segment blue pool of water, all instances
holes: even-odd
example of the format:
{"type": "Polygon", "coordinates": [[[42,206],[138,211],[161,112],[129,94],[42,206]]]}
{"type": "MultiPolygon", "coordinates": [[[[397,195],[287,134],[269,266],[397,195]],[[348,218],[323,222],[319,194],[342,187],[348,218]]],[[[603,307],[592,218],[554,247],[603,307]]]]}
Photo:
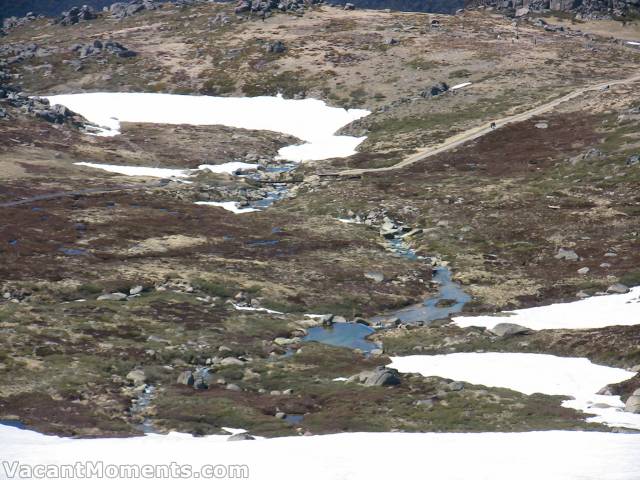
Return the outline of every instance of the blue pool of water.
{"type": "Polygon", "coordinates": [[[344,347],[354,349],[359,349],[367,353],[380,347],[378,345],[366,339],[370,335],[376,330],[368,326],[357,323],[337,323],[329,327],[314,327],[309,329],[307,336],[303,337],[302,341],[313,341],[339,347],[344,347]]]}

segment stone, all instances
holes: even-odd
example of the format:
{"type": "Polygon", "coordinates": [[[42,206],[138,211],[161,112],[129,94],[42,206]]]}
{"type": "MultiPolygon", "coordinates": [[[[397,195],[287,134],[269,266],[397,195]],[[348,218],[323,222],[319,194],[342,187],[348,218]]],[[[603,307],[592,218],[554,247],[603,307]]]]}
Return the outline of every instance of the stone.
{"type": "Polygon", "coordinates": [[[460,391],[464,389],[464,385],[463,383],[458,381],[454,381],[449,384],[448,387],[450,391],[460,391]]]}
{"type": "Polygon", "coordinates": [[[255,440],[255,438],[249,434],[245,432],[241,432],[232,435],[227,438],[227,441],[240,441],[251,440],[255,440]]]}
{"type": "Polygon", "coordinates": [[[554,258],[561,260],[574,261],[578,261],[580,257],[578,255],[575,251],[570,249],[560,248],[554,258]]]}
{"type": "Polygon", "coordinates": [[[625,294],[629,292],[630,288],[625,285],[620,283],[615,283],[617,284],[610,285],[607,289],[607,293],[612,294],[625,294]]]}
{"type": "Polygon", "coordinates": [[[281,54],[286,52],[287,48],[283,42],[278,40],[279,41],[272,42],[267,45],[266,49],[268,53],[281,54]]]}
{"type": "Polygon", "coordinates": [[[628,398],[625,404],[625,411],[628,412],[633,413],[640,414],[640,394],[638,395],[633,395],[628,398]]]}
{"type": "Polygon", "coordinates": [[[627,158],[626,163],[627,166],[639,165],[640,163],[640,155],[632,155],[627,158]]]}
{"type": "Polygon", "coordinates": [[[235,384],[227,384],[226,388],[227,390],[239,392],[242,391],[241,387],[235,384]]]}
{"type": "Polygon", "coordinates": [[[123,293],[119,292],[114,292],[116,293],[112,293],[101,295],[96,299],[99,301],[121,301],[126,299],[127,295],[123,293]]]}
{"type": "Polygon", "coordinates": [[[233,357],[226,357],[220,361],[220,365],[223,366],[243,366],[244,362],[241,360],[237,358],[233,357]]]}
{"type": "Polygon", "coordinates": [[[147,379],[146,375],[144,371],[139,369],[138,369],[130,371],[126,376],[126,379],[132,382],[135,386],[139,386],[145,384],[145,383],[147,379]]]}
{"type": "Polygon", "coordinates": [[[361,382],[366,386],[393,386],[398,385],[402,382],[400,376],[397,370],[384,367],[377,367],[375,370],[361,373],[359,376],[361,382]]]}
{"type": "Polygon", "coordinates": [[[449,90],[449,86],[444,82],[440,82],[424,90],[420,94],[421,96],[426,98],[429,97],[434,97],[442,94],[449,90]]]}
{"type": "Polygon", "coordinates": [[[583,267],[579,269],[578,268],[577,273],[581,275],[585,275],[589,273],[590,269],[587,267],[583,267]]]}
{"type": "Polygon", "coordinates": [[[377,283],[380,283],[384,281],[384,274],[381,272],[376,271],[374,272],[366,272],[364,273],[364,277],[377,283]]]}
{"type": "Polygon", "coordinates": [[[132,295],[136,295],[140,294],[143,290],[144,289],[143,286],[139,285],[138,286],[134,286],[134,287],[130,289],[129,294],[132,295]]]}
{"type": "Polygon", "coordinates": [[[422,399],[424,400],[419,400],[415,402],[415,405],[418,406],[425,408],[431,408],[433,407],[435,403],[434,400],[430,399],[422,399]]]}
{"type": "Polygon", "coordinates": [[[193,386],[195,382],[195,379],[192,371],[182,371],[184,372],[180,373],[177,379],[177,383],[182,385],[193,386]]]}
{"type": "Polygon", "coordinates": [[[489,332],[498,337],[503,338],[509,338],[518,335],[526,335],[532,331],[528,328],[517,324],[511,323],[499,323],[489,330],[489,332]]]}
{"type": "Polygon", "coordinates": [[[355,5],[352,3],[345,3],[344,8],[344,10],[355,10],[355,5]]]}

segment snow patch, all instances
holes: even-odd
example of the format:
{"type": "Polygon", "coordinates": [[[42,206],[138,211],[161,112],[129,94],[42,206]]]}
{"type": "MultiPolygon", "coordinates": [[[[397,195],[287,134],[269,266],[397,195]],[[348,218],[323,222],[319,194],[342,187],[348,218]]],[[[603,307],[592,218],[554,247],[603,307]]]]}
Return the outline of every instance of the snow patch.
{"type": "Polygon", "coordinates": [[[190,176],[190,170],[185,170],[164,168],[146,167],[100,164],[84,162],[78,162],[73,165],[84,166],[99,169],[109,172],[130,176],[139,176],[159,178],[182,178],[190,176]]]}
{"type": "Polygon", "coordinates": [[[599,328],[616,325],[635,325],[640,324],[640,287],[635,287],[628,293],[596,296],[577,301],[505,312],[508,316],[455,317],[452,321],[460,327],[477,326],[492,328],[497,324],[506,322],[518,324],[534,330],[551,329],[580,329],[599,328]]]}
{"type": "Polygon", "coordinates": [[[276,97],[248,97],[236,98],[146,93],[113,93],[101,92],[50,96],[46,97],[52,105],[61,104],[82,115],[89,121],[101,127],[100,136],[112,136],[120,134],[120,122],[134,122],[179,125],[222,125],[238,128],[273,131],[294,136],[307,143],[300,145],[289,146],[279,150],[280,158],[296,162],[349,156],[356,153],[356,147],[367,137],[336,136],[335,132],[344,126],[369,114],[367,110],[329,107],[322,101],[314,99],[292,100],[276,97]]]}
{"type": "Polygon", "coordinates": [[[495,480],[628,480],[640,478],[640,435],[592,432],[556,431],[513,433],[346,433],[333,435],[288,437],[250,441],[227,442],[227,435],[199,437],[175,433],[164,435],[151,434],[142,437],[102,439],[73,439],[50,436],[0,425],[0,449],[3,461],[30,464],[72,465],[79,461],[102,462],[106,465],[168,465],[172,462],[191,466],[196,473],[204,465],[248,465],[249,478],[256,480],[300,480],[351,480],[435,478],[442,480],[490,479],[495,480]],[[386,460],[380,461],[375,455],[382,447],[386,460]]]}
{"type": "Polygon", "coordinates": [[[472,82],[463,82],[465,83],[458,84],[450,88],[450,90],[457,90],[472,85],[472,82]]]}
{"type": "Polygon", "coordinates": [[[254,212],[260,211],[259,209],[248,207],[244,208],[239,206],[237,202],[231,201],[218,202],[212,201],[198,201],[193,204],[200,205],[204,205],[209,206],[220,207],[233,213],[238,214],[254,212]]]}
{"type": "Polygon", "coordinates": [[[563,402],[563,406],[596,415],[587,421],[629,428],[640,429],[640,415],[623,412],[624,405],[619,396],[608,396],[596,394],[600,389],[608,384],[621,382],[633,377],[636,373],[620,369],[593,364],[587,358],[570,358],[541,354],[519,353],[456,353],[443,355],[420,355],[401,357],[393,357],[390,366],[403,373],[418,373],[424,376],[437,376],[491,387],[508,388],[529,395],[536,393],[570,396],[574,398],[563,402]]]}

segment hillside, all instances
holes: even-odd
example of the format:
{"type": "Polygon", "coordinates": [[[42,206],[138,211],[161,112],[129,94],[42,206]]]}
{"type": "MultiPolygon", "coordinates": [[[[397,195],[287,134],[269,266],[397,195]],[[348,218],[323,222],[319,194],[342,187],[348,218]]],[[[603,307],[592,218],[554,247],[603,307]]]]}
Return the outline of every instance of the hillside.
{"type": "MultiPolygon", "coordinates": [[[[506,432],[514,450],[560,456],[555,464],[533,460],[529,464],[564,472],[611,472],[610,478],[631,480],[640,467],[634,452],[640,428],[640,130],[640,23],[531,11],[516,18],[485,8],[445,14],[357,8],[300,1],[272,7],[198,1],[75,17],[56,23],[38,17],[9,28],[0,45],[0,445],[17,458],[45,461],[59,446],[69,460],[91,450],[90,441],[46,436],[106,438],[124,462],[127,450],[158,462],[162,452],[224,441],[215,461],[233,463],[260,441],[282,454],[277,445],[367,445],[376,438],[431,446],[464,432],[488,450],[504,447],[506,432]],[[573,467],[584,443],[620,453],[573,467]],[[270,438],[228,447],[225,439],[247,440],[257,436],[270,438]],[[549,448],[563,438],[571,439],[565,450],[549,448]]],[[[324,449],[315,461],[333,472],[327,480],[348,476],[350,451],[345,446],[330,467],[324,449]]],[[[413,473],[424,456],[417,450],[405,464],[413,473]]],[[[301,448],[298,463],[319,450],[301,448]]]]}

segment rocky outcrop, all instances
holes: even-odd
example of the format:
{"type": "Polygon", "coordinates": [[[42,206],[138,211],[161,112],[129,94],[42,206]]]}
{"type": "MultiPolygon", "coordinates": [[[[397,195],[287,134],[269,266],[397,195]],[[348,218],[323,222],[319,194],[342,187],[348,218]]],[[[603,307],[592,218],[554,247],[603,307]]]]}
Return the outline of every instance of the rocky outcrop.
{"type": "Polygon", "coordinates": [[[87,21],[96,19],[97,17],[95,10],[91,7],[86,5],[81,6],[83,7],[73,7],[68,10],[63,12],[54,22],[64,26],[73,25],[83,21],[87,21]]]}
{"type": "Polygon", "coordinates": [[[108,9],[111,16],[119,19],[131,16],[146,10],[154,10],[158,8],[158,2],[154,0],[135,0],[128,2],[117,2],[112,4],[108,9]]]}
{"type": "Polygon", "coordinates": [[[78,53],[81,59],[105,53],[117,56],[123,58],[128,58],[136,56],[136,52],[131,50],[119,43],[111,40],[103,42],[100,40],[94,40],[92,43],[83,45],[84,44],[77,44],[71,47],[71,51],[78,53]]]}
{"type": "Polygon", "coordinates": [[[288,11],[295,12],[302,12],[311,5],[323,3],[323,0],[240,0],[237,4],[235,10],[236,14],[248,13],[252,14],[256,14],[264,16],[271,13],[273,11],[279,11],[284,12],[288,11]]]}
{"type": "Polygon", "coordinates": [[[548,10],[575,13],[577,18],[592,19],[599,18],[622,17],[632,15],[640,11],[640,0],[467,0],[464,7],[468,9],[479,8],[492,8],[513,15],[519,16],[524,15],[530,11],[539,11],[548,10]]]}

